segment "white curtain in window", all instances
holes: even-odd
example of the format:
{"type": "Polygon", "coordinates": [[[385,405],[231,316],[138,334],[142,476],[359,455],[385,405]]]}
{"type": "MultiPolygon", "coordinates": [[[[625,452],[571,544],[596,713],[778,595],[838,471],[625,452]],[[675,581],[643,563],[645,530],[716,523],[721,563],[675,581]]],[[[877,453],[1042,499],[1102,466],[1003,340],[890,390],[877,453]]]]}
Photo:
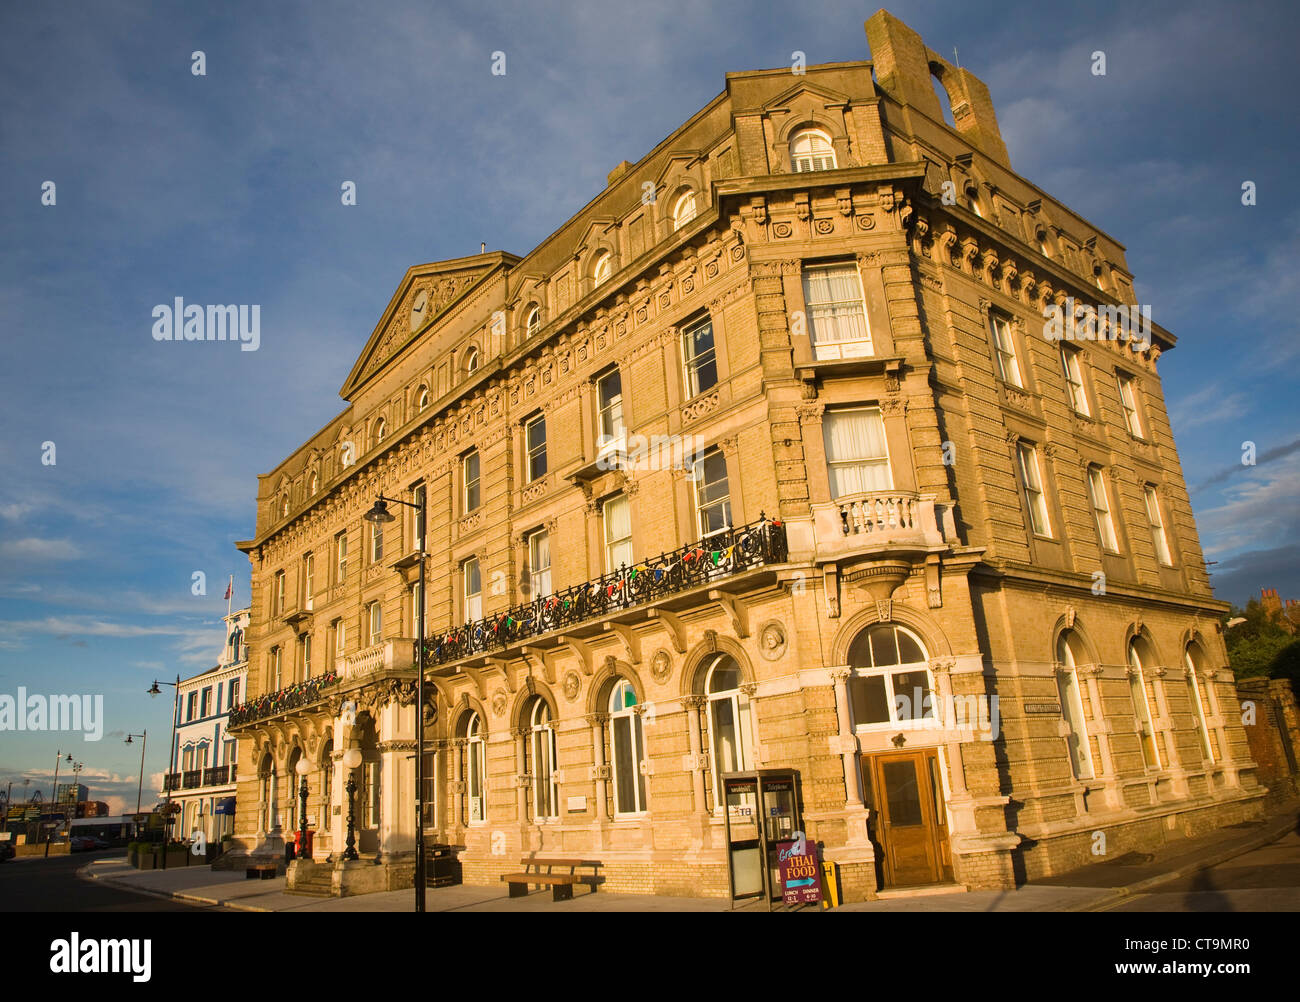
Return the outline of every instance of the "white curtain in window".
{"type": "MultiPolygon", "coordinates": [[[[805,269],[803,279],[805,300],[809,310],[810,332],[815,347],[849,342],[867,346],[858,354],[870,354],[870,336],[863,307],[861,286],[856,267],[852,265],[805,269]]],[[[833,352],[831,357],[839,357],[839,353],[833,352]]]]}
{"type": "Polygon", "coordinates": [[[608,571],[617,570],[620,565],[632,563],[631,541],[630,506],[626,497],[619,497],[608,502],[605,506],[605,523],[608,564],[608,571]]]}
{"type": "Polygon", "coordinates": [[[876,409],[827,412],[823,425],[832,497],[837,498],[853,494],[888,490],[892,488],[892,477],[889,464],[883,422],[880,411],[876,409]]]}

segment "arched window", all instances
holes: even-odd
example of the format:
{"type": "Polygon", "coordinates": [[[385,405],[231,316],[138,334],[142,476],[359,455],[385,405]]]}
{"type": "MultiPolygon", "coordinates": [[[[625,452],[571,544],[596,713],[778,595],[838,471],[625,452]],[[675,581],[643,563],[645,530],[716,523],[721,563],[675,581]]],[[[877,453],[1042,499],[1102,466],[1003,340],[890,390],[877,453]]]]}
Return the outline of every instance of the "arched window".
{"type": "Polygon", "coordinates": [[[708,726],[711,755],[715,805],[724,803],[720,778],[723,773],[753,769],[751,739],[752,735],[751,710],[749,699],[740,689],[741,673],[736,661],[728,654],[717,654],[705,673],[704,689],[708,704],[708,726]]]}
{"type": "Polygon", "coordinates": [[[676,199],[672,209],[673,229],[676,231],[694,219],[697,212],[695,191],[687,190],[676,199]]]}
{"type": "Polygon", "coordinates": [[[612,773],[614,788],[615,814],[636,814],[646,811],[646,790],[645,779],[640,768],[644,753],[644,740],[641,717],[635,710],[638,700],[632,685],[624,678],[618,677],[613,681],[608,703],[612,773]]]}
{"type": "Polygon", "coordinates": [[[1066,630],[1058,638],[1056,648],[1056,678],[1062,713],[1070,733],[1065,737],[1072,770],[1076,779],[1091,779],[1095,776],[1089,737],[1086,724],[1085,703],[1090,707],[1091,703],[1080,681],[1077,668],[1086,658],[1085,650],[1077,634],[1072,630],[1066,630]]]}
{"type": "Polygon", "coordinates": [[[423,386],[419,387],[417,394],[417,413],[421,413],[428,407],[430,400],[430,395],[427,387],[423,386]]]}
{"type": "Polygon", "coordinates": [[[1192,713],[1197,725],[1204,761],[1212,765],[1217,759],[1216,736],[1212,734],[1208,726],[1208,719],[1213,713],[1207,686],[1198,675],[1204,668],[1204,655],[1198,644],[1194,642],[1187,646],[1185,653],[1188,694],[1192,713]]]}
{"type": "Polygon", "coordinates": [[[534,698],[528,718],[529,734],[529,753],[532,768],[534,817],[538,820],[558,818],[558,787],[554,777],[557,759],[556,739],[550,707],[544,699],[539,696],[534,698]]]}
{"type": "Polygon", "coordinates": [[[849,663],[855,672],[849,681],[849,694],[855,728],[876,730],[897,727],[917,726],[936,719],[932,682],[928,668],[928,656],[919,638],[904,628],[890,624],[875,624],[857,635],[849,649],[849,663]]]}
{"type": "Polygon", "coordinates": [[[308,486],[308,490],[309,496],[313,496],[317,493],[319,485],[319,477],[317,473],[313,472],[310,476],[308,486]]]}
{"type": "Polygon", "coordinates": [[[607,251],[600,254],[596,259],[593,266],[592,273],[594,286],[598,286],[608,279],[612,273],[612,255],[607,251]]]}
{"type": "Polygon", "coordinates": [[[287,517],[289,513],[290,501],[289,496],[286,492],[281,498],[280,511],[280,518],[287,517]]]}
{"type": "Polygon", "coordinates": [[[525,322],[526,336],[530,338],[540,330],[541,324],[541,316],[540,309],[535,306],[528,311],[525,322]]]}
{"type": "Polygon", "coordinates": [[[1129,643],[1128,652],[1130,693],[1145,769],[1160,769],[1161,763],[1153,720],[1152,707],[1157,704],[1154,688],[1155,680],[1146,678],[1144,671],[1155,663],[1146,642],[1135,636],[1129,643]]]}
{"type": "Polygon", "coordinates": [[[383,442],[386,432],[386,426],[384,418],[379,418],[374,425],[373,439],[376,446],[383,442]]]}
{"type": "Polygon", "coordinates": [[[467,374],[473,373],[479,366],[479,355],[477,347],[470,347],[465,357],[465,370],[467,374]]]}
{"type": "Polygon", "coordinates": [[[804,129],[795,133],[790,140],[790,152],[792,168],[795,172],[805,172],[836,169],[837,165],[836,158],[829,136],[819,129],[804,129]]]}
{"type": "Polygon", "coordinates": [[[463,773],[468,799],[468,821],[476,825],[486,820],[486,751],[485,732],[480,715],[475,711],[470,711],[463,719],[459,736],[465,740],[463,766],[463,773]]]}

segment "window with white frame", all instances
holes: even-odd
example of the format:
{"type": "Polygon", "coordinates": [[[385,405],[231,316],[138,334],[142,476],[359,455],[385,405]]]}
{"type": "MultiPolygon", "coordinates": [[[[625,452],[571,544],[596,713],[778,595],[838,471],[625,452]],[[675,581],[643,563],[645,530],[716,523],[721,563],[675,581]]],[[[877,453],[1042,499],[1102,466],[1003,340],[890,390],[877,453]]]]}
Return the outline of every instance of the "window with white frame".
{"type": "Polygon", "coordinates": [[[411,586],[411,611],[410,626],[412,631],[411,636],[418,636],[420,619],[420,612],[422,607],[421,598],[421,589],[418,581],[411,586]]]}
{"type": "Polygon", "coordinates": [[[481,503],[480,486],[480,455],[476,449],[467,454],[462,459],[463,513],[468,514],[477,509],[481,503]]]}
{"type": "Polygon", "coordinates": [[[808,330],[815,358],[825,360],[872,356],[873,352],[872,340],[865,311],[860,275],[854,262],[805,266],[802,277],[804,297],[808,313],[808,330]]]}
{"type": "Polygon", "coordinates": [[[705,538],[729,529],[732,525],[728,471],[725,457],[720,448],[713,446],[706,450],[702,456],[694,465],[694,479],[696,494],[696,506],[700,535],[705,538]]]}
{"type": "Polygon", "coordinates": [[[598,411],[598,446],[602,447],[610,443],[622,440],[625,436],[623,412],[623,400],[620,371],[616,368],[599,377],[596,384],[598,411]]]}
{"type": "Polygon", "coordinates": [[[481,579],[479,561],[475,556],[464,561],[462,568],[462,588],[464,599],[465,622],[473,622],[482,618],[482,606],[481,579]]]}
{"type": "Polygon", "coordinates": [[[1024,386],[1009,319],[999,314],[990,313],[990,324],[994,349],[994,354],[998,373],[1003,382],[1019,388],[1024,386]]]}
{"type": "Polygon", "coordinates": [[[525,327],[526,337],[530,338],[540,330],[541,324],[541,315],[539,307],[532,307],[528,312],[525,323],[525,327]]]}
{"type": "Polygon", "coordinates": [[[1215,746],[1217,735],[1212,735],[1207,720],[1212,713],[1206,685],[1199,676],[1203,668],[1203,657],[1197,645],[1193,643],[1188,645],[1185,651],[1186,676],[1190,706],[1197,728],[1204,761],[1212,765],[1217,759],[1215,746]]]}
{"type": "Polygon", "coordinates": [[[593,265],[592,274],[594,286],[599,286],[611,276],[613,260],[611,252],[605,251],[600,254],[596,259],[593,265]]]}
{"type": "Polygon", "coordinates": [[[333,627],[334,631],[334,653],[336,670],[341,670],[346,652],[346,621],[340,618],[334,621],[333,627]]]}
{"type": "Polygon", "coordinates": [[[335,538],[335,561],[336,577],[335,584],[340,585],[345,583],[347,570],[348,550],[347,536],[345,531],[337,534],[335,538]]]}
{"type": "Polygon", "coordinates": [[[620,494],[604,502],[603,509],[603,519],[605,542],[605,568],[607,573],[613,572],[625,565],[629,566],[633,563],[632,532],[630,513],[630,502],[626,495],[620,494]]]}
{"type": "Polygon", "coordinates": [[[531,759],[534,817],[539,820],[558,818],[558,785],[555,779],[557,760],[556,737],[550,708],[544,699],[539,696],[534,697],[528,718],[529,732],[529,754],[531,759]]]}
{"type": "Polygon", "coordinates": [[[303,578],[304,584],[304,609],[310,612],[313,608],[315,589],[314,564],[314,554],[308,553],[304,558],[303,578]]]}
{"type": "Polygon", "coordinates": [[[281,615],[285,612],[286,592],[286,578],[284,570],[276,571],[275,580],[274,603],[274,610],[276,615],[281,615]]]}
{"type": "Polygon", "coordinates": [[[464,366],[467,374],[471,374],[476,371],[479,366],[479,353],[477,347],[470,347],[465,356],[464,366]]]}
{"type": "Polygon", "coordinates": [[[1087,392],[1084,383],[1080,359],[1081,353],[1079,349],[1062,345],[1060,349],[1063,371],[1066,382],[1068,398],[1075,412],[1083,416],[1090,416],[1090,408],[1087,392]]]}
{"type": "Polygon", "coordinates": [[[546,420],[544,414],[539,414],[525,424],[525,450],[526,482],[532,482],[545,476],[547,472],[546,420]]]}
{"type": "Polygon", "coordinates": [[[1144,658],[1137,637],[1130,641],[1128,648],[1129,674],[1129,685],[1144,765],[1148,769],[1159,769],[1161,765],[1151,707],[1155,704],[1154,680],[1146,678],[1146,669],[1155,663],[1150,657],[1144,658]]]}
{"type": "Polygon", "coordinates": [[[827,410],[822,424],[830,490],[833,499],[859,494],[890,490],[893,485],[882,415],[878,407],[827,410]]]}
{"type": "Polygon", "coordinates": [[[1117,381],[1120,399],[1128,432],[1138,439],[1143,438],[1143,427],[1137,401],[1137,394],[1135,381],[1132,377],[1122,373],[1117,373],[1117,381]]]}
{"type": "Polygon", "coordinates": [[[412,546],[414,551],[423,551],[425,547],[425,537],[426,529],[425,520],[426,512],[425,505],[427,494],[427,486],[422,483],[411,487],[411,502],[415,507],[410,509],[412,522],[412,546]]]}
{"type": "Polygon", "coordinates": [[[272,692],[278,692],[283,686],[281,655],[281,648],[275,645],[270,652],[270,669],[271,683],[270,688],[272,692]]]}
{"type": "Polygon", "coordinates": [[[1066,630],[1058,637],[1056,651],[1058,666],[1055,674],[1062,711],[1069,733],[1065,736],[1072,772],[1076,779],[1091,779],[1095,776],[1084,706],[1085,697],[1078,674],[1078,666],[1085,658],[1081,642],[1072,630],[1066,630]]]}
{"type": "Polygon", "coordinates": [[[528,534],[527,541],[530,599],[534,600],[548,596],[552,592],[551,573],[551,558],[549,542],[549,533],[544,529],[539,529],[528,534]]]}
{"type": "Polygon", "coordinates": [[[1046,498],[1044,493],[1038,456],[1036,447],[1021,440],[1016,446],[1021,485],[1024,491],[1034,534],[1051,538],[1051,526],[1046,498]]]}
{"type": "Polygon", "coordinates": [[[937,718],[932,680],[928,668],[928,656],[921,640],[907,629],[891,624],[876,624],[859,633],[850,646],[848,657],[853,673],[848,684],[850,703],[854,726],[859,729],[877,730],[889,727],[914,727],[937,718]]]}
{"type": "Polygon", "coordinates": [[[382,561],[384,546],[384,536],[383,523],[373,522],[368,525],[370,525],[370,559],[372,564],[376,564],[382,561]]]}
{"type": "Polygon", "coordinates": [[[710,389],[717,384],[718,378],[713,329],[710,316],[684,328],[682,338],[685,380],[688,399],[710,389]]]}
{"type": "Polygon", "coordinates": [[[793,172],[806,172],[837,169],[836,157],[830,137],[824,131],[817,129],[803,129],[796,132],[790,139],[790,155],[793,172]]]}
{"type": "Polygon", "coordinates": [[[421,386],[418,391],[417,398],[417,413],[422,413],[429,406],[430,400],[430,394],[427,387],[421,386]]]}
{"type": "Polygon", "coordinates": [[[213,689],[209,687],[202,691],[200,702],[200,718],[206,718],[212,713],[213,689]]]}
{"type": "Polygon", "coordinates": [[[635,710],[639,700],[630,682],[621,677],[615,677],[608,702],[611,760],[615,811],[616,815],[638,814],[646,811],[646,786],[641,764],[644,757],[644,739],[641,716],[635,710]]]}
{"type": "Polygon", "coordinates": [[[487,805],[486,796],[486,731],[478,711],[471,711],[464,718],[459,736],[465,740],[463,751],[464,757],[463,766],[468,802],[467,820],[472,824],[485,822],[487,805]]]}
{"type": "Polygon", "coordinates": [[[375,422],[373,434],[374,442],[376,446],[382,443],[386,434],[386,423],[384,419],[380,418],[375,422]]]}
{"type": "Polygon", "coordinates": [[[748,697],[740,688],[742,679],[739,666],[730,655],[721,653],[714,655],[704,674],[704,693],[707,699],[708,713],[707,722],[712,772],[714,805],[725,803],[720,778],[723,773],[753,769],[751,706],[748,697]]]}
{"type": "Polygon", "coordinates": [[[311,679],[313,670],[312,663],[313,639],[311,633],[305,633],[302,639],[302,675],[303,679],[311,679]]]}
{"type": "Polygon", "coordinates": [[[1172,556],[1165,529],[1158,495],[1156,487],[1147,483],[1144,487],[1145,506],[1157,558],[1162,565],[1173,566],[1172,556]]]}
{"type": "Polygon", "coordinates": [[[382,608],[380,602],[376,601],[369,604],[368,609],[368,645],[373,647],[382,641],[382,608]]]}
{"type": "Polygon", "coordinates": [[[319,483],[319,475],[313,472],[309,479],[308,490],[309,496],[314,496],[318,489],[319,483]]]}
{"type": "Polygon", "coordinates": [[[673,229],[676,231],[694,219],[696,215],[696,196],[694,190],[688,190],[679,195],[672,208],[673,229]]]}
{"type": "Polygon", "coordinates": [[[1094,517],[1102,546],[1107,552],[1119,553],[1119,545],[1109,503],[1103,472],[1099,466],[1091,465],[1087,468],[1087,475],[1090,501],[1094,512],[1094,517]]]}

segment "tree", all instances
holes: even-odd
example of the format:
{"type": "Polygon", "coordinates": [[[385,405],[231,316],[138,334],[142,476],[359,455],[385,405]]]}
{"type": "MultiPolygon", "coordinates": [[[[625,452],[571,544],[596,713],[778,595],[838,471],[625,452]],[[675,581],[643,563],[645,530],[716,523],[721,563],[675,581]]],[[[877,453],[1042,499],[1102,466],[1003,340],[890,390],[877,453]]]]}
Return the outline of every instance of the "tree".
{"type": "Polygon", "coordinates": [[[1300,641],[1271,616],[1256,599],[1251,599],[1245,609],[1233,607],[1225,623],[1225,639],[1231,667],[1236,678],[1265,677],[1289,679],[1294,689],[1300,681],[1300,641]],[[1226,623],[1239,617],[1246,621],[1230,627],[1226,623]]]}

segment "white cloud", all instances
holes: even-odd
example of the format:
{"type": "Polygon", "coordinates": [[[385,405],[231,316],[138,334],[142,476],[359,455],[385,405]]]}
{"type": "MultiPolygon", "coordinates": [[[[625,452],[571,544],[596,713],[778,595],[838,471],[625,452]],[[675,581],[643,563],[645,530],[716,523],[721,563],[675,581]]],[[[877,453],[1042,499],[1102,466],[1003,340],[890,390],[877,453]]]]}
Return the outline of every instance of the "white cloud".
{"type": "Polygon", "coordinates": [[[60,539],[45,539],[34,537],[30,537],[0,544],[0,556],[12,560],[27,560],[52,561],[76,559],[81,555],[80,551],[71,541],[60,539]]]}
{"type": "Polygon", "coordinates": [[[1300,453],[1293,453],[1263,469],[1253,471],[1224,491],[1225,503],[1196,513],[1202,538],[1206,540],[1205,553],[1216,555],[1275,545],[1279,539],[1292,539],[1300,523],[1295,500],[1300,487],[1300,453]]]}

